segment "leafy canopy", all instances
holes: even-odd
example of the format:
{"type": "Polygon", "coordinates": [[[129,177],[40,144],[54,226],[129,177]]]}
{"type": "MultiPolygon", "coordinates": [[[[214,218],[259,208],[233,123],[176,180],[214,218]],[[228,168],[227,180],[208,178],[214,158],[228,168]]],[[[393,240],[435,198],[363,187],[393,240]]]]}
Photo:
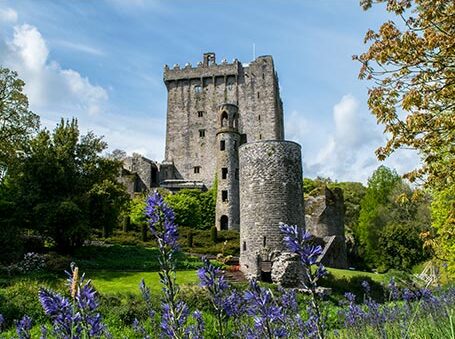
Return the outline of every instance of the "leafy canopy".
{"type": "Polygon", "coordinates": [[[383,270],[391,268],[404,269],[410,269],[412,265],[424,259],[423,244],[419,236],[423,230],[428,229],[430,222],[428,207],[428,202],[424,197],[416,198],[413,190],[400,178],[396,172],[384,166],[380,166],[368,181],[368,185],[365,196],[362,200],[358,226],[355,230],[356,236],[359,240],[362,254],[367,264],[372,268],[379,268],[383,270]],[[401,242],[407,246],[398,245],[401,242]],[[405,237],[409,238],[403,243],[405,237]]]}
{"type": "Polygon", "coordinates": [[[23,92],[23,88],[25,84],[21,79],[19,79],[17,73],[6,68],[0,68],[0,172],[0,178],[2,178],[6,170],[15,159],[17,153],[24,150],[33,133],[36,132],[39,126],[39,117],[28,109],[28,98],[23,92]]]}
{"type": "Polygon", "coordinates": [[[373,82],[373,86],[369,91],[368,105],[379,123],[384,125],[388,140],[384,147],[378,148],[376,152],[379,159],[384,159],[398,148],[411,148],[419,151],[423,161],[423,166],[405,175],[412,181],[420,178],[432,186],[443,186],[455,183],[455,106],[455,2],[446,0],[361,0],[364,9],[370,8],[373,3],[386,3],[386,10],[397,15],[398,21],[386,21],[377,31],[369,30],[365,36],[365,42],[368,46],[368,51],[353,58],[363,63],[358,76],[362,79],[367,79],[373,82]]]}
{"type": "Polygon", "coordinates": [[[43,130],[30,142],[30,149],[22,159],[20,168],[12,175],[11,180],[14,191],[13,197],[15,204],[20,211],[17,222],[24,229],[33,229],[53,239],[59,249],[65,251],[72,247],[81,245],[89,236],[94,228],[100,228],[106,236],[109,233],[117,219],[120,210],[127,197],[124,189],[116,180],[119,169],[120,162],[105,158],[99,154],[106,148],[106,143],[92,133],[80,136],[77,120],[66,121],[62,120],[51,134],[48,130],[43,130]]]}

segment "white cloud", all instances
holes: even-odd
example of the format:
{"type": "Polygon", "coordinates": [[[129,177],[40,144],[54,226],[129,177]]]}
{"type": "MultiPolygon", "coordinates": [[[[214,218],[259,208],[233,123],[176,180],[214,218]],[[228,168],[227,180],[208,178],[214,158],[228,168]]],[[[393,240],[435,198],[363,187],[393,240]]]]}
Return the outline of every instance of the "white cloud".
{"type": "MultiPolygon", "coordinates": [[[[31,109],[41,116],[41,123],[43,127],[53,130],[62,117],[66,119],[77,117],[82,135],[90,130],[99,136],[104,136],[111,150],[117,148],[125,150],[129,153],[136,152],[155,160],[162,160],[164,152],[164,135],[165,121],[135,114],[115,114],[110,111],[111,105],[107,89],[95,84],[86,76],[73,69],[61,67],[57,61],[50,59],[51,54],[48,45],[37,27],[25,24],[18,26],[14,26],[12,37],[0,36],[0,64],[17,71],[26,84],[24,89],[29,99],[31,109]]],[[[81,50],[81,45],[66,45],[65,47],[81,50]]],[[[85,52],[98,54],[96,50],[86,50],[85,52]]]]}
{"type": "Polygon", "coordinates": [[[14,9],[10,8],[0,8],[0,23],[13,23],[17,22],[18,18],[17,12],[14,9]]]}
{"type": "Polygon", "coordinates": [[[64,69],[55,61],[49,59],[49,50],[43,37],[36,27],[26,24],[19,26],[15,26],[12,39],[6,42],[6,52],[0,61],[5,65],[17,71],[26,83],[25,90],[30,100],[31,108],[39,113],[49,111],[58,111],[62,114],[69,112],[73,114],[99,114],[106,110],[108,98],[108,93],[103,87],[92,84],[88,78],[83,76],[77,71],[70,69],[64,69]]]}
{"type": "MultiPolygon", "coordinates": [[[[308,121],[307,126],[315,125],[307,130],[307,136],[304,131],[298,139],[303,145],[304,163],[304,176],[314,177],[319,176],[328,177],[340,181],[360,181],[365,183],[377,167],[382,164],[395,169],[401,174],[405,173],[418,165],[419,159],[417,153],[403,150],[398,151],[384,162],[378,161],[374,152],[376,148],[384,143],[385,139],[380,127],[375,122],[370,113],[361,111],[359,101],[351,95],[345,95],[333,106],[332,117],[333,121],[329,124],[324,126],[319,123],[308,121]],[[323,136],[315,141],[313,135],[323,136]]],[[[293,120],[289,124],[294,125],[293,120]]]]}
{"type": "Polygon", "coordinates": [[[35,27],[25,24],[24,25],[15,27],[13,40],[8,44],[11,51],[15,56],[19,56],[20,61],[24,67],[33,72],[38,72],[42,70],[46,63],[49,52],[45,42],[40,33],[35,27]]]}

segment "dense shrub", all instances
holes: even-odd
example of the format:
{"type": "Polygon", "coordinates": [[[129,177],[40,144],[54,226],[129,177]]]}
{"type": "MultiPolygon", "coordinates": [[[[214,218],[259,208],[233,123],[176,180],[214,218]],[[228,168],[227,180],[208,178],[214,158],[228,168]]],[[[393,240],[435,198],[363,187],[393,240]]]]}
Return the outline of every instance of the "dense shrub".
{"type": "MultiPolygon", "coordinates": [[[[107,320],[128,326],[132,326],[134,319],[143,320],[147,319],[147,310],[145,302],[139,294],[125,293],[119,295],[115,295],[109,294],[100,296],[100,313],[107,315],[107,320]]],[[[159,306],[159,297],[156,300],[156,306],[159,306]]]]}
{"type": "Polygon", "coordinates": [[[186,226],[196,229],[209,229],[214,225],[215,219],[215,202],[214,187],[210,191],[203,192],[197,189],[184,189],[174,194],[170,194],[165,197],[165,201],[174,211],[177,225],[186,226]]]}
{"type": "Polygon", "coordinates": [[[420,231],[415,225],[404,223],[391,223],[386,225],[382,233],[380,234],[378,244],[381,249],[382,247],[382,263],[380,268],[384,270],[395,268],[399,268],[405,270],[410,271],[414,265],[425,259],[425,255],[423,249],[423,242],[419,235],[420,231]]]}
{"type": "Polygon", "coordinates": [[[20,281],[0,290],[0,312],[5,318],[7,325],[11,325],[14,320],[22,318],[24,315],[28,315],[38,322],[44,322],[46,319],[42,308],[38,300],[38,291],[41,286],[36,280],[29,279],[20,281]]]}

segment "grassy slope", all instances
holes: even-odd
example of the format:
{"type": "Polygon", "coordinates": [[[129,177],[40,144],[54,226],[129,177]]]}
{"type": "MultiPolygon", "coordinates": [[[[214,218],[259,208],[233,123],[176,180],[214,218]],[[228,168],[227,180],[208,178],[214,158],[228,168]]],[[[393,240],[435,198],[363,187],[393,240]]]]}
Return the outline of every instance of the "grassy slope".
{"type": "Polygon", "coordinates": [[[387,274],[379,274],[361,271],[346,270],[342,269],[328,268],[328,271],[335,276],[336,279],[350,279],[358,277],[367,277],[376,282],[381,283],[387,282],[388,276],[387,274]]]}
{"type": "MultiPolygon", "coordinates": [[[[93,284],[98,291],[103,294],[122,293],[129,293],[140,294],[139,285],[142,279],[144,279],[147,285],[151,290],[153,294],[159,294],[162,288],[159,279],[158,272],[135,272],[101,271],[89,271],[85,275],[92,280],[93,284]]],[[[180,285],[190,285],[198,283],[197,275],[195,270],[190,270],[186,271],[177,271],[177,283],[180,285]]]]}

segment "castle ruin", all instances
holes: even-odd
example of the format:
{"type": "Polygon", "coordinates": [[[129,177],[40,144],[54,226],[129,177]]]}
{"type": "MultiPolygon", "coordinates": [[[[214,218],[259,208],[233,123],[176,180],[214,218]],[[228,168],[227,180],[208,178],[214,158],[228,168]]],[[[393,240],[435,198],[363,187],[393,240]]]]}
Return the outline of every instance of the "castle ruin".
{"type": "Polygon", "coordinates": [[[149,176],[155,173],[160,187],[175,191],[185,188],[208,189],[217,183],[216,217],[215,224],[218,230],[240,230],[241,249],[240,262],[242,271],[250,277],[260,277],[264,275],[281,276],[283,272],[273,272],[273,264],[285,251],[279,229],[280,222],[305,226],[302,184],[302,166],[300,145],[284,140],[283,109],[279,91],[278,78],[271,56],[261,56],[248,64],[242,64],[236,59],[230,64],[225,59],[218,64],[214,53],[204,53],[203,60],[194,67],[189,63],[182,67],[175,65],[171,68],[165,65],[163,78],[167,89],[167,112],[165,158],[158,171],[154,172],[153,162],[141,162],[151,171],[142,169],[138,176],[145,175],[150,182],[149,176]]]}

